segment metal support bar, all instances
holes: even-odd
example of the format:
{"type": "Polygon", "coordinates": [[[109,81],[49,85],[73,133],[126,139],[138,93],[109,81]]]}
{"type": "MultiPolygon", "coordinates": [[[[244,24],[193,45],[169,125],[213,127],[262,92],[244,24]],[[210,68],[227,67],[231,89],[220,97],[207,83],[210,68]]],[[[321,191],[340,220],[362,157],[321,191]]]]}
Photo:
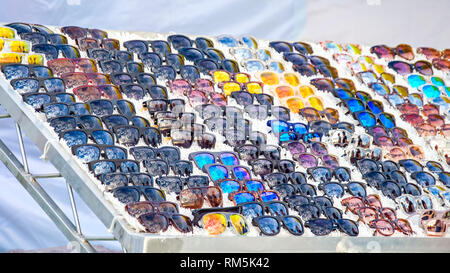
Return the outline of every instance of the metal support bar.
{"type": "Polygon", "coordinates": [[[109,237],[110,236],[103,237],[89,236],[85,236],[85,239],[88,241],[114,241],[118,240],[116,238],[111,236],[109,237]]]}
{"type": "Polygon", "coordinates": [[[81,235],[82,235],[80,222],[79,219],[78,214],[74,197],[72,189],[72,188],[66,181],[66,185],[68,190],[71,203],[72,210],[74,219],[76,224],[77,230],[77,232],[81,235]]]}
{"type": "Polygon", "coordinates": [[[3,115],[0,115],[0,119],[2,119],[11,118],[11,115],[7,114],[3,115]]]}
{"type": "Polygon", "coordinates": [[[82,252],[97,252],[88,241],[76,232],[76,228],[64,213],[39,184],[32,177],[20,162],[4,143],[1,139],[0,141],[0,159],[4,164],[30,194],[33,198],[61,231],[69,241],[78,243],[82,252]]]}
{"type": "Polygon", "coordinates": [[[15,123],[17,133],[19,140],[20,147],[22,158],[24,169],[26,173],[29,173],[29,168],[27,159],[24,145],[23,140],[23,138],[20,127],[18,124],[19,123],[15,123]]]}
{"type": "Polygon", "coordinates": [[[59,173],[53,173],[55,174],[48,173],[50,174],[36,174],[31,176],[35,179],[39,179],[54,178],[60,178],[63,176],[59,173]]]}

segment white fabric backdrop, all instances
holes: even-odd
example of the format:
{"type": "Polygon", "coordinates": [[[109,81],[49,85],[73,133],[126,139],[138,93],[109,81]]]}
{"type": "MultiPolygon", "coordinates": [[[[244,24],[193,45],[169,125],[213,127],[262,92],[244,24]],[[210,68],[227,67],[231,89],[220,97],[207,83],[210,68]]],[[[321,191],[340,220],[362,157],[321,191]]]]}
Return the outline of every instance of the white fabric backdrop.
{"type": "MultiPolygon", "coordinates": [[[[10,22],[19,21],[57,26],[72,25],[103,29],[160,32],[173,32],[198,35],[249,34],[261,39],[276,40],[302,40],[311,41],[334,40],[340,42],[352,42],[370,45],[383,43],[392,46],[405,42],[415,47],[422,46],[431,46],[441,49],[450,47],[450,28],[448,28],[450,0],[421,1],[417,0],[317,0],[313,1],[297,0],[233,0],[223,1],[201,0],[155,0],[151,1],[117,0],[99,1],[81,0],[1,0],[0,22],[10,22]]],[[[35,202],[2,164],[0,165],[0,252],[16,249],[36,249],[67,245],[67,240],[35,202]]],[[[83,203],[75,193],[84,234],[92,235],[108,235],[106,229],[90,210],[83,203]]],[[[62,179],[48,179],[42,182],[44,187],[67,214],[72,215],[65,183],[62,179]]],[[[34,173],[57,172],[54,168],[39,159],[41,152],[25,137],[29,161],[34,173]]],[[[0,138],[20,157],[14,125],[9,120],[0,120],[0,138]]],[[[114,250],[120,250],[120,245],[115,243],[101,243],[114,250]]]]}

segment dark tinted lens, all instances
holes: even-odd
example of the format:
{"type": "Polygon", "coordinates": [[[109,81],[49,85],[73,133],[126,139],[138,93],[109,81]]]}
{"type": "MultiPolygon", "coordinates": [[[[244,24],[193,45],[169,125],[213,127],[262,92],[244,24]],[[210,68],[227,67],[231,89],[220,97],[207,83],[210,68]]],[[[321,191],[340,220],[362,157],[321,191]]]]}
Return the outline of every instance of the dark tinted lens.
{"type": "Polygon", "coordinates": [[[144,161],[144,165],[148,172],[154,176],[158,176],[167,175],[169,172],[169,167],[167,163],[163,160],[153,159],[155,160],[146,160],[144,161]]]}
{"type": "Polygon", "coordinates": [[[156,183],[163,189],[169,192],[173,192],[177,193],[181,192],[181,191],[183,187],[183,183],[180,177],[175,177],[169,176],[171,177],[159,177],[156,179],[156,183]]]}
{"type": "Polygon", "coordinates": [[[322,188],[324,192],[327,196],[333,197],[340,198],[343,196],[344,192],[344,188],[339,183],[335,183],[331,182],[332,183],[326,183],[322,188]]]}
{"type": "Polygon", "coordinates": [[[267,235],[275,235],[279,233],[281,228],[279,223],[275,218],[267,216],[263,216],[265,217],[258,218],[257,223],[262,232],[267,235]]]}
{"type": "Polygon", "coordinates": [[[83,131],[79,131],[73,130],[75,131],[71,131],[64,133],[62,137],[66,142],[69,147],[71,147],[75,145],[86,144],[87,142],[87,135],[83,131]]]}
{"type": "Polygon", "coordinates": [[[273,203],[268,203],[267,206],[269,213],[274,216],[280,216],[287,215],[289,214],[287,209],[285,205],[283,203],[275,202],[271,202],[273,203]]]}
{"type": "Polygon", "coordinates": [[[267,183],[269,187],[272,187],[278,184],[284,184],[288,182],[288,177],[283,173],[270,173],[264,177],[264,179],[267,183]]]}
{"type": "Polygon", "coordinates": [[[169,225],[168,219],[164,216],[162,214],[156,213],[149,213],[139,216],[139,220],[149,233],[158,233],[162,231],[166,230],[169,225]]]}
{"type": "Polygon", "coordinates": [[[243,210],[242,213],[245,216],[253,218],[260,216],[261,216],[265,213],[264,212],[262,205],[257,203],[250,203],[246,204],[241,205],[243,210]]]}
{"type": "Polygon", "coordinates": [[[113,161],[100,161],[93,164],[92,168],[95,175],[100,175],[108,173],[112,173],[116,171],[116,167],[113,161]]]}
{"type": "Polygon", "coordinates": [[[324,236],[329,234],[334,230],[333,223],[331,220],[325,219],[310,219],[312,220],[308,220],[305,224],[306,227],[309,227],[312,233],[317,236],[324,236]]]}
{"type": "Polygon", "coordinates": [[[123,187],[128,185],[128,179],[126,175],[124,174],[114,173],[110,173],[108,174],[104,174],[102,177],[102,182],[106,187],[107,190],[111,191],[119,187],[123,187]]]}
{"type": "Polygon", "coordinates": [[[394,182],[390,181],[385,181],[380,184],[380,187],[384,195],[392,199],[394,199],[396,198],[402,194],[401,188],[394,182]]]}
{"type": "Polygon", "coordinates": [[[146,186],[143,190],[145,196],[148,201],[155,202],[161,202],[165,201],[165,195],[161,190],[153,188],[147,187],[146,186]]]}
{"type": "Polygon", "coordinates": [[[321,167],[317,167],[319,168],[312,169],[311,174],[313,178],[315,181],[326,182],[331,180],[332,176],[331,170],[327,168],[321,167]]]}
{"type": "Polygon", "coordinates": [[[138,202],[140,198],[140,194],[139,191],[134,188],[130,187],[119,187],[113,190],[113,196],[118,199],[121,203],[128,204],[138,202]]]}
{"type": "Polygon", "coordinates": [[[138,173],[140,174],[131,174],[130,177],[130,181],[133,185],[138,186],[148,186],[152,187],[153,185],[153,178],[151,175],[143,173],[138,173]]]}
{"type": "MultiPolygon", "coordinates": [[[[81,146],[76,149],[75,154],[75,155],[85,163],[87,163],[95,160],[99,160],[100,158],[100,150],[98,147],[89,145],[85,145],[87,146],[81,146]]],[[[80,138],[84,140],[82,135],[80,138]]]]}
{"type": "Polygon", "coordinates": [[[283,218],[285,227],[292,233],[296,235],[302,235],[304,231],[303,226],[300,220],[297,218],[293,216],[286,216],[284,217],[283,218]]]}
{"type": "Polygon", "coordinates": [[[114,143],[114,139],[111,133],[107,131],[103,130],[96,130],[92,132],[92,137],[93,135],[94,141],[98,144],[109,145],[113,145],[114,143]]]}
{"type": "Polygon", "coordinates": [[[358,236],[359,232],[359,230],[357,224],[353,221],[346,219],[338,219],[336,222],[341,231],[345,233],[350,236],[358,236]]]}

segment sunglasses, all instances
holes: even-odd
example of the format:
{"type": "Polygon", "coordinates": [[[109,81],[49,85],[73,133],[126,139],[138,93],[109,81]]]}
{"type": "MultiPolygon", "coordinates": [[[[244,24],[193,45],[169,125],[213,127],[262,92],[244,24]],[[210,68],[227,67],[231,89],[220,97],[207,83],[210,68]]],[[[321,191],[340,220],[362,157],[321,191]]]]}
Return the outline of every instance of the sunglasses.
{"type": "Polygon", "coordinates": [[[325,195],[331,197],[342,198],[346,192],[347,192],[353,196],[366,197],[367,194],[365,184],[364,184],[360,182],[349,182],[345,184],[342,184],[338,182],[327,182],[319,184],[318,189],[324,192],[325,195]]]}
{"type": "Polygon", "coordinates": [[[108,34],[104,31],[99,29],[94,29],[84,28],[76,26],[66,26],[61,28],[61,32],[67,35],[72,39],[75,40],[81,38],[87,37],[91,37],[97,39],[101,39],[108,38],[108,34]]]}
{"type": "Polygon", "coordinates": [[[305,174],[301,172],[284,173],[278,172],[273,172],[275,173],[267,174],[264,178],[264,182],[265,180],[270,189],[271,188],[279,184],[285,184],[289,182],[293,184],[306,184],[307,180],[305,174]]]}
{"type": "Polygon", "coordinates": [[[233,179],[242,180],[246,179],[247,180],[251,179],[251,172],[247,167],[239,165],[229,166],[221,164],[209,164],[203,165],[202,171],[208,175],[210,179],[214,182],[224,179],[233,178],[233,179]]]}
{"type": "Polygon", "coordinates": [[[283,106],[267,105],[261,105],[249,104],[244,107],[244,112],[248,114],[250,118],[255,119],[264,120],[268,118],[273,116],[275,118],[281,120],[290,120],[290,110],[287,108],[283,106]]]}
{"type": "Polygon", "coordinates": [[[281,156],[280,154],[281,150],[279,146],[271,145],[262,145],[248,144],[244,144],[244,145],[236,147],[234,147],[234,151],[238,154],[239,159],[249,162],[252,160],[256,159],[261,155],[268,159],[275,160],[279,160],[281,156]]]}
{"type": "Polygon", "coordinates": [[[402,211],[406,213],[407,214],[412,214],[422,210],[433,209],[433,203],[430,197],[431,196],[429,196],[425,194],[417,196],[409,195],[410,194],[405,194],[395,199],[395,202],[401,207],[402,211]]]}
{"type": "Polygon", "coordinates": [[[427,210],[422,212],[420,218],[420,223],[425,232],[427,236],[433,236],[440,237],[445,236],[450,217],[448,210],[441,211],[433,210],[427,210]]]}
{"type": "Polygon", "coordinates": [[[321,142],[322,138],[322,133],[314,132],[309,132],[304,134],[300,134],[295,132],[281,132],[278,137],[279,143],[282,147],[283,143],[285,143],[291,141],[300,141],[300,139],[303,143],[320,142],[321,142]]]}
{"type": "Polygon", "coordinates": [[[259,192],[251,191],[241,191],[233,192],[228,195],[229,200],[233,202],[235,206],[236,205],[237,205],[248,202],[260,201],[261,202],[278,201],[281,199],[279,194],[275,191],[271,190],[264,190],[259,192]]]}
{"type": "Polygon", "coordinates": [[[29,65],[16,63],[14,64],[5,64],[0,67],[5,76],[7,80],[12,80],[22,78],[32,77],[39,78],[49,78],[53,77],[53,73],[51,69],[47,66],[39,65],[27,64],[29,65]]]}
{"type": "Polygon", "coordinates": [[[177,199],[179,198],[180,204],[183,208],[194,209],[198,209],[203,207],[204,202],[205,198],[210,207],[218,207],[222,206],[222,191],[220,187],[216,186],[208,186],[206,187],[194,187],[182,190],[179,195],[177,199]]]}
{"type": "Polygon", "coordinates": [[[109,75],[111,79],[112,83],[119,86],[123,84],[131,84],[135,83],[147,87],[158,84],[156,82],[155,76],[152,74],[143,72],[137,73],[116,72],[109,75]]]}
{"type": "Polygon", "coordinates": [[[342,122],[332,123],[322,120],[316,120],[308,123],[308,126],[311,131],[316,132],[322,133],[322,135],[329,136],[331,130],[343,131],[347,131],[348,133],[353,134],[355,130],[355,128],[354,124],[347,122],[342,122]]]}
{"type": "Polygon", "coordinates": [[[413,50],[410,45],[404,44],[400,44],[393,48],[389,47],[385,45],[376,45],[370,48],[370,52],[377,55],[378,58],[384,58],[382,59],[393,60],[396,55],[402,58],[410,61],[414,59],[415,55],[413,50]]]}
{"type": "Polygon", "coordinates": [[[99,177],[104,174],[109,173],[114,173],[118,170],[123,173],[135,173],[140,172],[139,162],[133,160],[125,159],[102,159],[98,160],[95,160],[88,163],[89,170],[97,177],[99,177]]]}
{"type": "Polygon", "coordinates": [[[146,159],[142,161],[144,166],[148,172],[155,176],[160,176],[168,175],[170,168],[175,175],[182,176],[189,176],[192,172],[192,163],[188,161],[182,160],[177,160],[173,162],[169,162],[169,164],[166,160],[160,159],[146,159]]]}
{"type": "Polygon", "coordinates": [[[412,74],[414,70],[423,75],[429,76],[433,75],[433,73],[432,64],[426,61],[422,60],[418,61],[413,64],[408,63],[403,61],[392,61],[388,63],[388,67],[392,69],[396,72],[401,75],[405,75],[412,74]]]}
{"type": "Polygon", "coordinates": [[[130,118],[136,115],[136,110],[134,105],[131,101],[123,99],[96,99],[92,100],[89,100],[88,103],[90,109],[92,113],[101,117],[109,115],[113,115],[116,109],[119,114],[130,118]]]}
{"type": "Polygon", "coordinates": [[[189,154],[188,158],[195,163],[195,164],[200,170],[204,168],[202,167],[209,164],[215,164],[217,159],[219,163],[230,166],[236,165],[240,164],[238,155],[236,153],[232,152],[225,152],[227,151],[221,152],[199,151],[201,152],[194,152],[189,154]]]}
{"type": "Polygon", "coordinates": [[[140,224],[142,224],[145,228],[146,232],[153,233],[158,233],[167,231],[170,225],[171,225],[180,232],[185,233],[193,232],[193,227],[190,218],[184,215],[180,214],[171,214],[159,212],[149,212],[151,213],[142,214],[137,218],[140,224]]]}
{"type": "Polygon", "coordinates": [[[89,84],[98,86],[99,85],[104,85],[109,84],[111,83],[107,75],[100,73],[93,73],[72,72],[70,73],[66,73],[61,75],[61,77],[64,81],[65,82],[66,88],[73,88],[78,86],[87,85],[89,84]]]}
{"type": "Polygon", "coordinates": [[[391,220],[381,219],[377,219],[375,220],[374,220],[369,223],[369,227],[374,228],[375,228],[374,235],[379,234],[383,235],[384,236],[389,236],[393,235],[396,230],[406,235],[410,235],[414,234],[414,232],[409,222],[405,219],[397,219],[393,221],[391,220]]]}
{"type": "Polygon", "coordinates": [[[307,220],[304,224],[305,227],[309,228],[312,233],[317,236],[325,236],[336,230],[338,230],[350,236],[357,236],[359,233],[359,231],[357,223],[349,219],[341,219],[333,220],[321,218],[316,218],[318,219],[313,219],[307,220]]]}
{"type": "Polygon", "coordinates": [[[146,201],[142,201],[134,203],[130,203],[125,206],[125,210],[127,211],[130,216],[137,218],[142,215],[145,214],[153,212],[159,212],[171,214],[175,214],[179,213],[178,205],[172,202],[166,201],[158,203],[146,201]]]}
{"type": "Polygon", "coordinates": [[[152,175],[145,173],[108,173],[101,175],[100,179],[102,183],[107,191],[112,191],[118,187],[131,186],[144,186],[153,187],[154,184],[152,175]]]}
{"type": "Polygon", "coordinates": [[[139,146],[137,147],[131,147],[129,150],[130,153],[137,161],[142,162],[145,160],[156,159],[157,157],[168,162],[174,162],[180,160],[180,152],[179,148],[170,146],[166,146],[158,148],[154,148],[146,146],[139,146]]]}
{"type": "Polygon", "coordinates": [[[79,145],[75,145],[71,147],[72,154],[77,156],[83,163],[87,163],[95,160],[99,160],[101,157],[105,159],[127,159],[127,150],[121,147],[109,145],[87,144],[83,144],[79,145]]]}
{"type": "Polygon", "coordinates": [[[239,105],[244,106],[253,105],[254,101],[256,100],[259,104],[260,105],[265,105],[269,107],[273,105],[274,103],[273,97],[271,95],[260,93],[262,94],[253,94],[246,91],[235,91],[230,94],[230,97],[239,105]]]}
{"type": "Polygon", "coordinates": [[[228,212],[211,212],[205,214],[201,216],[201,221],[199,221],[201,227],[207,231],[209,235],[218,235],[224,233],[227,229],[227,227],[232,227],[232,232],[241,235],[246,235],[248,232],[248,226],[246,222],[244,217],[240,214],[228,212]]]}
{"type": "Polygon", "coordinates": [[[268,236],[274,236],[280,233],[281,227],[285,228],[287,231],[293,235],[300,236],[304,234],[304,228],[302,223],[299,217],[290,215],[284,216],[262,216],[256,217],[252,219],[252,223],[255,227],[259,228],[261,234],[268,236]]]}
{"type": "Polygon", "coordinates": [[[81,57],[80,50],[76,47],[71,45],[65,44],[59,44],[55,45],[51,44],[35,44],[31,47],[33,52],[43,54],[48,61],[53,60],[58,58],[60,54],[65,58],[74,59],[79,58],[81,57]]]}
{"type": "Polygon", "coordinates": [[[277,136],[281,135],[279,134],[285,132],[291,132],[289,131],[295,132],[300,134],[304,134],[308,133],[310,127],[306,124],[298,122],[299,123],[292,123],[282,120],[270,120],[268,121],[267,122],[267,126],[271,127],[271,132],[277,136]]]}
{"type": "Polygon", "coordinates": [[[304,118],[309,122],[320,120],[325,117],[330,123],[335,124],[339,121],[339,115],[337,110],[332,108],[326,108],[321,111],[317,110],[316,108],[310,107],[305,107],[303,108],[298,110],[297,112],[304,118]]]}
{"type": "Polygon", "coordinates": [[[131,125],[121,125],[113,127],[113,132],[117,139],[119,143],[125,146],[136,146],[141,138],[144,140],[145,144],[155,147],[161,144],[162,140],[161,133],[157,128],[151,127],[144,127],[144,128],[131,125]]]}
{"type": "Polygon", "coordinates": [[[351,178],[351,170],[347,167],[340,167],[333,169],[332,169],[328,167],[321,166],[317,166],[319,167],[312,167],[307,169],[306,172],[313,180],[317,182],[324,183],[330,182],[333,177],[335,177],[340,182],[350,182],[351,178]]]}
{"type": "Polygon", "coordinates": [[[290,173],[295,171],[295,165],[294,161],[288,159],[272,160],[264,158],[259,158],[261,159],[256,159],[249,162],[250,165],[254,174],[263,177],[268,174],[273,172],[274,170],[278,170],[279,172],[286,173],[290,173]]]}
{"type": "Polygon", "coordinates": [[[214,134],[206,133],[196,133],[193,128],[189,129],[171,129],[170,134],[171,140],[173,145],[185,148],[190,148],[194,141],[203,149],[212,149],[215,147],[216,139],[214,134]]]}
{"type": "Polygon", "coordinates": [[[78,103],[63,103],[56,102],[56,103],[43,104],[43,112],[45,113],[47,120],[56,117],[67,116],[71,115],[78,116],[90,115],[90,109],[89,104],[80,102],[78,103]]]}
{"type": "Polygon", "coordinates": [[[64,81],[60,78],[53,77],[43,78],[39,78],[26,77],[14,79],[10,81],[11,86],[18,92],[21,94],[34,93],[38,93],[41,88],[45,90],[46,93],[63,93],[67,90],[65,88],[64,81]]]}

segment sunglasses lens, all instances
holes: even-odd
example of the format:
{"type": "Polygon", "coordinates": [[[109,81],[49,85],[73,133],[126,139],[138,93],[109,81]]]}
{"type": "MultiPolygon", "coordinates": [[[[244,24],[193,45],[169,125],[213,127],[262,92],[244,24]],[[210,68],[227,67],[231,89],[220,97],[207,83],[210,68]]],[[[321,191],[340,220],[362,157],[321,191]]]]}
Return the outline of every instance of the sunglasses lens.
{"type": "Polygon", "coordinates": [[[305,226],[309,227],[312,233],[317,236],[324,236],[329,234],[334,230],[332,221],[327,219],[309,219],[305,224],[305,226]]]}
{"type": "Polygon", "coordinates": [[[346,219],[338,219],[336,220],[337,224],[341,230],[342,231],[348,235],[351,236],[358,236],[359,232],[359,231],[358,227],[356,223],[350,220],[346,219]]]}
{"type": "Polygon", "coordinates": [[[169,225],[168,219],[164,216],[162,214],[156,213],[149,213],[147,214],[142,215],[138,218],[140,222],[141,222],[148,232],[153,233],[158,233],[166,230],[169,225]]]}
{"type": "Polygon", "coordinates": [[[108,161],[102,161],[95,163],[93,166],[94,173],[95,175],[99,175],[103,174],[112,173],[116,171],[116,168],[114,162],[108,161]]]}
{"type": "Polygon", "coordinates": [[[254,180],[247,180],[246,182],[245,180],[245,185],[249,191],[259,192],[264,190],[264,186],[260,181],[254,180]]]}
{"type": "Polygon", "coordinates": [[[153,204],[152,206],[151,204],[144,202],[139,202],[135,203],[131,203],[126,206],[126,209],[128,213],[132,216],[137,218],[142,215],[153,212],[154,210],[153,204]]]}
{"type": "Polygon", "coordinates": [[[235,176],[238,180],[247,180],[251,179],[251,175],[248,171],[248,170],[242,167],[234,167],[233,170],[233,172],[235,176]]]}
{"type": "Polygon", "coordinates": [[[426,172],[416,172],[413,177],[422,187],[426,187],[435,185],[435,178],[430,174],[426,172]]]}
{"type": "Polygon", "coordinates": [[[134,188],[130,187],[119,187],[113,190],[113,196],[118,199],[121,203],[127,204],[134,203],[138,202],[140,198],[140,194],[139,191],[134,188]]]}
{"type": "Polygon", "coordinates": [[[343,181],[350,181],[351,177],[351,174],[349,170],[345,168],[336,168],[335,171],[335,175],[338,180],[342,182],[343,181]]]}
{"type": "Polygon", "coordinates": [[[148,201],[158,203],[166,201],[166,200],[164,192],[158,189],[145,187],[144,190],[144,194],[146,198],[148,201]]]}
{"type": "Polygon", "coordinates": [[[344,193],[344,189],[343,188],[340,184],[336,183],[330,183],[324,185],[323,190],[327,196],[333,197],[340,198],[342,197],[344,193]]]}
{"type": "Polygon", "coordinates": [[[289,214],[287,208],[286,210],[286,206],[281,203],[273,202],[275,203],[268,203],[267,206],[271,215],[278,216],[288,215],[289,214]]]}
{"type": "Polygon", "coordinates": [[[83,161],[85,163],[92,162],[90,161],[98,160],[100,157],[100,150],[98,147],[94,146],[81,146],[76,149],[76,153],[77,157],[83,161]]]}
{"type": "Polygon", "coordinates": [[[398,162],[406,169],[406,171],[410,173],[419,172],[423,170],[423,168],[420,163],[414,160],[410,159],[406,160],[400,162],[402,163],[398,162]]]}
{"type": "Polygon", "coordinates": [[[242,215],[236,214],[232,214],[234,215],[230,215],[230,220],[237,233],[241,235],[244,235],[248,233],[248,228],[247,224],[245,220],[242,215]]]}
{"type": "Polygon", "coordinates": [[[240,146],[237,150],[238,155],[239,153],[239,157],[241,160],[248,161],[253,160],[257,158],[258,158],[259,154],[258,148],[256,146],[248,145],[242,145],[244,146],[240,146]]]}
{"type": "Polygon", "coordinates": [[[316,167],[318,164],[317,158],[314,156],[310,154],[301,154],[297,155],[293,154],[293,158],[300,163],[300,165],[306,168],[316,167]]]}
{"type": "Polygon", "coordinates": [[[202,169],[204,165],[210,164],[214,164],[215,162],[215,158],[212,154],[206,153],[203,153],[195,155],[194,159],[197,164],[200,170],[201,169],[202,169]]]}
{"type": "Polygon", "coordinates": [[[315,181],[319,181],[324,183],[330,181],[332,177],[331,169],[320,167],[312,170],[311,174],[313,178],[315,181]]]}
{"type": "Polygon", "coordinates": [[[263,232],[269,235],[275,235],[279,233],[281,228],[279,223],[276,219],[272,217],[267,216],[265,217],[259,218],[257,223],[263,232]]]}
{"type": "Polygon", "coordinates": [[[175,226],[178,230],[185,233],[192,232],[193,230],[192,224],[189,218],[185,216],[176,214],[177,215],[172,215],[172,219],[175,226]]]}
{"type": "Polygon", "coordinates": [[[148,186],[153,187],[153,178],[151,175],[142,173],[140,174],[134,174],[130,176],[130,181],[133,185],[138,186],[148,186]]]}
{"type": "Polygon", "coordinates": [[[294,156],[298,155],[297,156],[306,152],[306,148],[302,143],[298,142],[291,142],[287,144],[287,148],[292,155],[294,156]]]}
{"type": "Polygon", "coordinates": [[[390,181],[385,181],[380,184],[380,187],[384,195],[392,199],[394,199],[398,197],[402,194],[401,188],[395,183],[390,181]]]}
{"type": "Polygon", "coordinates": [[[203,205],[203,199],[202,190],[198,188],[192,188],[190,189],[186,189],[180,192],[180,203],[183,208],[193,209],[197,209],[202,207],[203,205]]]}
{"type": "Polygon", "coordinates": [[[240,190],[241,188],[241,187],[240,183],[234,180],[227,180],[220,182],[220,186],[223,192],[228,194],[232,192],[236,192],[240,190]]]}
{"type": "Polygon", "coordinates": [[[36,79],[19,79],[14,82],[13,87],[15,90],[22,94],[36,92],[40,91],[39,90],[39,81],[36,79]]]}
{"type": "Polygon", "coordinates": [[[87,136],[84,132],[80,131],[72,131],[65,133],[62,138],[64,139],[69,147],[73,147],[75,145],[86,144],[87,142],[87,136]]]}
{"type": "Polygon", "coordinates": [[[361,123],[363,127],[371,127],[376,125],[376,119],[374,115],[368,112],[362,112],[357,115],[357,116],[361,123]]]}
{"type": "Polygon", "coordinates": [[[213,165],[208,168],[208,171],[213,181],[217,181],[219,180],[228,178],[228,171],[225,167],[217,165],[213,165]]]}
{"type": "Polygon", "coordinates": [[[247,217],[255,218],[256,217],[261,216],[265,213],[264,212],[263,206],[257,203],[247,203],[249,204],[242,205],[242,210],[243,208],[242,214],[247,217]]]}
{"type": "Polygon", "coordinates": [[[371,223],[370,224],[374,229],[375,227],[377,231],[384,236],[391,236],[393,233],[394,235],[395,229],[394,227],[389,221],[385,220],[378,220],[371,223]]]}
{"type": "Polygon", "coordinates": [[[275,201],[279,201],[280,198],[279,197],[277,193],[275,192],[267,191],[265,191],[260,193],[260,197],[263,202],[275,201]]]}
{"type": "Polygon", "coordinates": [[[211,213],[206,215],[202,217],[203,228],[211,235],[217,235],[222,233],[226,230],[227,224],[227,220],[225,216],[221,214],[213,213],[211,213]]]}

